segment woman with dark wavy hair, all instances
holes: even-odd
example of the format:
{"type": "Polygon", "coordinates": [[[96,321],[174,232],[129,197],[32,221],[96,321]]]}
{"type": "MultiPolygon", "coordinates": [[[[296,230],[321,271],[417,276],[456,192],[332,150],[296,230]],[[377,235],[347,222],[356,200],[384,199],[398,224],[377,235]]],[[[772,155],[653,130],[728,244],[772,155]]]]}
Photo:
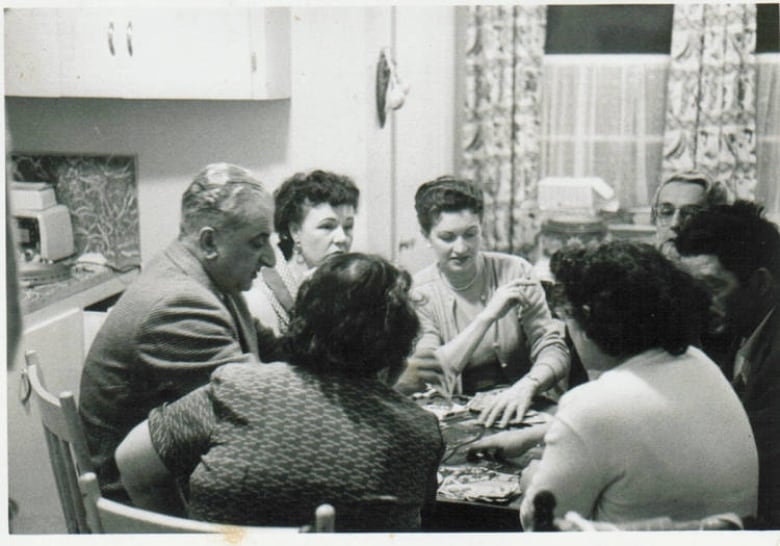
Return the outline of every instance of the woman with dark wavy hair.
{"type": "Polygon", "coordinates": [[[354,223],[359,199],[359,191],[350,177],[323,170],[314,170],[296,174],[284,181],[274,193],[274,226],[279,243],[274,246],[276,253],[276,264],[273,268],[265,267],[254,281],[251,289],[244,294],[250,312],[265,326],[274,330],[277,335],[283,334],[289,323],[291,310],[299,287],[305,278],[329,256],[349,252],[352,244],[354,223]]]}
{"type": "Polygon", "coordinates": [[[414,275],[414,290],[421,303],[418,309],[422,325],[422,333],[408,367],[396,387],[405,392],[424,390],[427,384],[442,385],[445,390],[472,394],[502,386],[510,386],[485,408],[479,418],[487,426],[506,426],[510,421],[522,419],[534,396],[557,386],[558,382],[569,375],[570,357],[562,333],[562,326],[552,319],[541,283],[533,278],[531,264],[521,257],[482,249],[482,220],[484,201],[482,189],[473,181],[446,176],[421,184],[415,195],[415,208],[422,233],[436,254],[436,262],[414,275]]]}
{"type": "MultiPolygon", "coordinates": [[[[694,520],[731,511],[742,517],[755,514],[757,498],[757,453],[750,425],[738,397],[716,365],[700,350],[691,345],[704,326],[710,301],[705,290],[652,246],[616,240],[594,249],[561,250],[552,257],[551,268],[564,294],[557,306],[591,380],[569,391],[561,398],[555,418],[546,435],[543,456],[526,492],[520,512],[525,529],[532,528],[535,494],[550,490],[557,502],[554,514],[559,517],[572,510],[588,519],[615,523],[663,517],[675,520],[694,520]]],[[[500,448],[511,456],[513,431],[490,439],[479,448],[500,448]]]]}
{"type": "Polygon", "coordinates": [[[157,491],[171,477],[189,477],[189,518],[245,525],[303,525],[319,504],[328,503],[335,507],[337,530],[411,530],[419,527],[421,506],[435,500],[437,469],[444,447],[436,418],[391,388],[417,335],[418,321],[409,297],[410,277],[380,257],[355,253],[330,257],[299,289],[286,339],[289,349],[289,364],[229,364],[214,371],[210,384],[173,403],[153,410],[148,419],[131,432],[116,452],[117,464],[132,501],[143,508],[169,512],[157,491]]]}

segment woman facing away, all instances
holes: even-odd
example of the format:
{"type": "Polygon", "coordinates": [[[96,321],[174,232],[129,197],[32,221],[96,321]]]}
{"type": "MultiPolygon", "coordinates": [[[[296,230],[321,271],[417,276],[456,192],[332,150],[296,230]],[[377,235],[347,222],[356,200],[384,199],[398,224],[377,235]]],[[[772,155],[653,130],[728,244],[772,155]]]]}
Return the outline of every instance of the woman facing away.
{"type": "Polygon", "coordinates": [[[264,269],[255,280],[251,289],[244,293],[250,312],[264,325],[273,329],[276,335],[282,334],[288,327],[292,307],[299,285],[325,258],[334,254],[349,252],[352,244],[354,220],[359,200],[359,190],[348,177],[321,170],[316,170],[306,173],[298,173],[286,180],[274,193],[275,208],[274,217],[274,226],[279,239],[276,248],[276,267],[264,269]]]}
{"type": "MultiPolygon", "coordinates": [[[[694,520],[729,512],[744,518],[756,514],[758,469],[756,446],[745,411],[731,386],[718,368],[703,352],[691,345],[705,325],[710,299],[702,287],[650,245],[616,241],[591,249],[562,250],[554,255],[550,266],[565,295],[560,312],[591,379],[562,396],[555,418],[546,435],[543,456],[531,479],[520,511],[524,529],[533,525],[533,499],[539,491],[549,490],[556,499],[555,517],[573,511],[590,520],[615,523],[664,517],[677,521],[694,520]]],[[[473,449],[502,449],[505,454],[512,455],[514,431],[507,431],[476,445],[473,449]]]]}
{"type": "Polygon", "coordinates": [[[127,436],[115,453],[122,480],[136,506],[170,513],[175,503],[165,499],[169,479],[189,476],[188,516],[195,519],[244,525],[299,526],[309,521],[317,506],[328,502],[336,508],[336,530],[413,530],[420,526],[421,506],[435,500],[437,468],[444,449],[437,419],[391,387],[404,365],[420,326],[408,294],[411,278],[380,257],[354,253],[334,256],[325,261],[299,289],[286,339],[289,349],[289,364],[229,364],[215,370],[209,384],[172,403],[157,408],[127,436]]]}
{"type": "Polygon", "coordinates": [[[412,392],[443,381],[447,390],[456,390],[469,394],[503,385],[513,385],[479,416],[488,427],[498,420],[500,427],[523,416],[533,396],[551,388],[569,373],[569,355],[562,333],[562,326],[551,317],[542,285],[531,276],[532,265],[521,257],[482,250],[481,225],[484,202],[482,190],[473,182],[444,176],[421,185],[416,192],[415,206],[421,231],[436,254],[437,262],[414,275],[414,292],[419,301],[418,312],[422,326],[422,333],[408,367],[397,386],[402,392],[412,392]]]}

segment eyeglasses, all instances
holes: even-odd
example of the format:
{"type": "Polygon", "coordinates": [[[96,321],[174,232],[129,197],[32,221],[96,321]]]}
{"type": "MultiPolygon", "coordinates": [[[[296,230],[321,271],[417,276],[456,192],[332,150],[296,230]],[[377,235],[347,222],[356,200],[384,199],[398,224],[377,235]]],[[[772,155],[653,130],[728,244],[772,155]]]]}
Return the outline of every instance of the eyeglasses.
{"type": "Polygon", "coordinates": [[[685,205],[678,208],[668,203],[662,203],[654,208],[657,223],[663,225],[668,225],[672,222],[676,212],[679,211],[679,220],[681,224],[686,222],[705,208],[699,205],[685,205]]]}

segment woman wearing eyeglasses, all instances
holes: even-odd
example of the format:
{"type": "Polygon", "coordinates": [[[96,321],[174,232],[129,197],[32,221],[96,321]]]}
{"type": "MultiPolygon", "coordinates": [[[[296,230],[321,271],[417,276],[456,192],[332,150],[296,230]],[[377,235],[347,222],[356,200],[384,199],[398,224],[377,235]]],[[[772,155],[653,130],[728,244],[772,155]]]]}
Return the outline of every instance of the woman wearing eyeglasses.
{"type": "Polygon", "coordinates": [[[687,171],[674,174],[662,182],[655,195],[651,216],[656,228],[656,247],[665,255],[672,258],[676,256],[676,252],[673,241],[682,224],[694,214],[706,206],[726,203],[728,199],[727,189],[721,184],[713,182],[706,173],[694,171],[687,171]]]}

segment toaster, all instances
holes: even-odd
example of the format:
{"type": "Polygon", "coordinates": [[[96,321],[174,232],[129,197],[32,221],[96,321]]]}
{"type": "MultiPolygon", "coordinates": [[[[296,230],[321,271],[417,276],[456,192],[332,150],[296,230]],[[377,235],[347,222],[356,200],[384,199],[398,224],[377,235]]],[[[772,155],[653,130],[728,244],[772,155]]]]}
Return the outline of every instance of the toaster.
{"type": "Polygon", "coordinates": [[[16,230],[16,242],[19,249],[24,255],[27,261],[35,260],[39,256],[41,260],[54,261],[68,257],[74,253],[74,241],[70,213],[67,206],[60,204],[56,204],[40,210],[30,209],[15,209],[12,213],[16,230]]]}

